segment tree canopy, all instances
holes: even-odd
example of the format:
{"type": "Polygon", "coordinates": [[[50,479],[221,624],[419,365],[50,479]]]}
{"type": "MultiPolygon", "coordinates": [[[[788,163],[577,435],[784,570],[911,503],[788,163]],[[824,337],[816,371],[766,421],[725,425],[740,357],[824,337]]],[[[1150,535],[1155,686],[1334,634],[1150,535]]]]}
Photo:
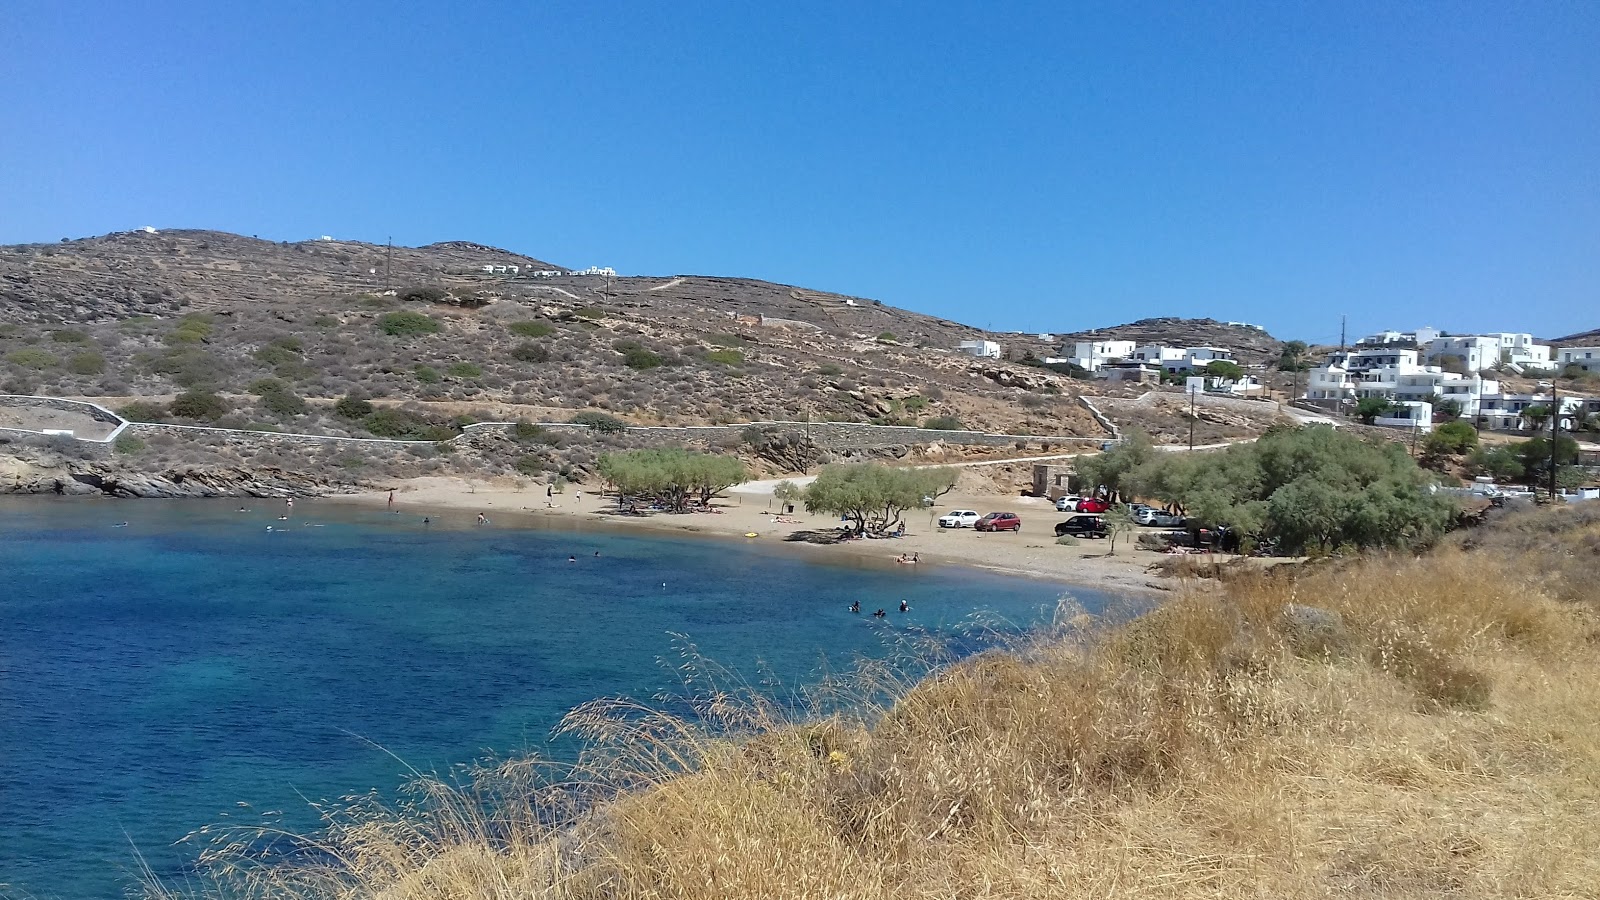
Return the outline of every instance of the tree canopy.
{"type": "Polygon", "coordinates": [[[836,514],[850,519],[855,534],[883,533],[900,520],[905,511],[920,505],[925,497],[937,498],[954,488],[958,472],[953,468],[897,468],[874,462],[825,466],[802,495],[807,511],[836,514]]]}
{"type": "Polygon", "coordinates": [[[1152,498],[1179,509],[1203,527],[1226,525],[1246,534],[1273,538],[1289,553],[1309,548],[1404,546],[1428,541],[1448,527],[1454,512],[1453,500],[1431,491],[1431,479],[1397,443],[1366,441],[1325,426],[1273,428],[1255,442],[1200,454],[1157,453],[1146,441],[1131,440],[1116,449],[1079,463],[1079,473],[1127,497],[1152,498]]]}
{"type": "Polygon", "coordinates": [[[635,450],[609,453],[602,456],[598,465],[599,474],[617,490],[619,505],[630,497],[647,497],[658,501],[674,512],[686,512],[691,497],[707,504],[716,493],[745,480],[747,472],[744,463],[735,457],[694,452],[677,448],[635,450]]]}

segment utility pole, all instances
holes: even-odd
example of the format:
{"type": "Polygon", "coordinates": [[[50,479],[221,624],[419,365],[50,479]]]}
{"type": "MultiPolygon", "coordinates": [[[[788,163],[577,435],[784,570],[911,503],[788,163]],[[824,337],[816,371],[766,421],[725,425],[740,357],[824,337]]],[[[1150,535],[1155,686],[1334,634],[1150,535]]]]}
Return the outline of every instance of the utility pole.
{"type": "Polygon", "coordinates": [[[1194,449],[1194,438],[1195,410],[1195,393],[1192,383],[1189,387],[1189,393],[1191,400],[1191,405],[1189,425],[1189,435],[1188,448],[1191,453],[1194,449]]]}
{"type": "Polygon", "coordinates": [[[1341,317],[1341,331],[1340,350],[1342,354],[1346,349],[1346,328],[1347,316],[1343,315],[1341,317]]]}
{"type": "Polygon", "coordinates": [[[1556,383],[1553,379],[1550,383],[1552,392],[1551,405],[1551,417],[1552,425],[1549,487],[1550,498],[1553,503],[1557,498],[1557,487],[1558,457],[1557,452],[1560,422],[1558,389],[1556,383]]]}
{"type": "Polygon", "coordinates": [[[389,236],[387,244],[386,253],[385,268],[386,290],[393,290],[392,277],[392,236],[389,236]]]}

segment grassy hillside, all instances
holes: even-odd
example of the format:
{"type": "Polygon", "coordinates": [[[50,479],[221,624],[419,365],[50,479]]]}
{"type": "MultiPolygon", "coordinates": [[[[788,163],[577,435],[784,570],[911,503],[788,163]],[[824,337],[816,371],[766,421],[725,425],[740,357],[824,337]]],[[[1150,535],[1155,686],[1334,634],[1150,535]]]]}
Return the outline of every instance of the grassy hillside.
{"type": "Polygon", "coordinates": [[[1195,584],[1155,612],[1118,627],[1067,614],[1056,632],[948,667],[913,684],[873,671],[846,680],[799,718],[736,689],[702,695],[694,722],[626,704],[598,704],[572,713],[568,727],[592,743],[583,765],[557,779],[531,760],[486,767],[469,786],[423,779],[398,809],[362,802],[331,817],[332,830],[285,859],[281,836],[262,859],[257,834],[231,832],[207,858],[226,895],[287,897],[838,898],[975,897],[1590,897],[1600,876],[1600,596],[1590,569],[1600,547],[1600,508],[1512,513],[1421,557],[1374,557],[1273,574],[1244,570],[1211,591],[1195,584]]]}

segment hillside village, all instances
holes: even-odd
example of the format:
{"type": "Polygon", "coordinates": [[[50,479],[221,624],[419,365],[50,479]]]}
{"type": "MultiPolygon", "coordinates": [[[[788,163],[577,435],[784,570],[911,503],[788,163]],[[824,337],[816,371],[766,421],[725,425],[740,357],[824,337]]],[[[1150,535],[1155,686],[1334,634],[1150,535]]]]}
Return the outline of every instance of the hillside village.
{"type": "MultiPolygon", "coordinates": [[[[45,432],[94,434],[97,424],[30,405],[29,397],[91,402],[139,426],[146,438],[124,441],[116,460],[125,467],[208,465],[330,468],[345,478],[404,477],[471,467],[488,476],[556,472],[579,480],[591,472],[599,449],[554,441],[530,447],[488,438],[481,422],[569,423],[582,415],[608,416],[639,439],[647,428],[700,428],[698,444],[739,450],[763,473],[851,454],[911,460],[1027,457],[1116,442],[1132,429],[1161,444],[1205,446],[1252,438],[1277,425],[1332,417],[1350,427],[1388,428],[1402,442],[1458,420],[1489,437],[1531,437],[1550,429],[1586,437],[1600,419],[1600,348],[1512,333],[1454,336],[1433,329],[1379,333],[1335,349],[1281,341],[1252,323],[1160,318],[1068,335],[996,333],[854,297],[738,278],[621,276],[607,266],[572,269],[463,240],[410,249],[323,238],[291,245],[214,232],[141,230],[54,244],[0,248],[0,395],[0,439],[20,449],[45,432]],[[383,440],[435,441],[459,438],[466,454],[375,457],[383,440]],[[276,434],[352,442],[316,460],[276,434]],[[816,449],[821,424],[866,428],[830,451],[816,449]]],[[[1453,474],[1471,477],[1486,467],[1458,447],[1453,474]]],[[[1583,442],[1574,461],[1592,465],[1596,446],[1583,442]]]]}

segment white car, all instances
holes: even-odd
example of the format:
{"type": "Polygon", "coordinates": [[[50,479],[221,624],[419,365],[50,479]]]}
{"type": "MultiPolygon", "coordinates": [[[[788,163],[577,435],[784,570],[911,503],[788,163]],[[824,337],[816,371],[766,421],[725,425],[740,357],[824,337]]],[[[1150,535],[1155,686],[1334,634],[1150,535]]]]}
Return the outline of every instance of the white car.
{"type": "Polygon", "coordinates": [[[942,528],[972,528],[981,516],[975,511],[969,510],[954,510],[938,518],[938,525],[942,528]]]}
{"type": "Polygon", "coordinates": [[[1077,510],[1077,504],[1081,501],[1081,497],[1074,495],[1067,495],[1058,499],[1055,504],[1056,511],[1067,512],[1077,510]]]}
{"type": "Polygon", "coordinates": [[[1184,523],[1184,517],[1169,514],[1155,509],[1148,508],[1135,512],[1133,516],[1135,523],[1144,526],[1167,527],[1181,527],[1184,523]]]}

